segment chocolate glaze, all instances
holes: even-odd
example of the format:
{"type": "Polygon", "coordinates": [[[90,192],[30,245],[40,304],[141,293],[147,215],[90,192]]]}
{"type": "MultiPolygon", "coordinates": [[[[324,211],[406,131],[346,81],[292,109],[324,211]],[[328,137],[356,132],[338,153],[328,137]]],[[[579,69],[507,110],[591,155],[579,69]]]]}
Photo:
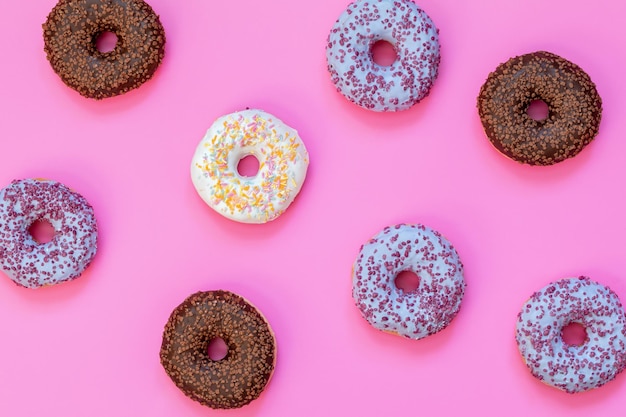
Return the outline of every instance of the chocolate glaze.
{"type": "Polygon", "coordinates": [[[86,97],[100,99],[120,95],[138,87],[151,78],[161,62],[164,55],[165,34],[159,18],[148,4],[141,0],[60,0],[52,10],[43,26],[45,51],[53,69],[60,76],[64,83],[86,97]],[[113,51],[101,53],[96,46],[96,40],[100,34],[109,31],[115,33],[118,39],[113,51]]]}
{"type": "Polygon", "coordinates": [[[588,75],[578,66],[552,53],[541,51],[512,58],[499,66],[489,75],[478,96],[478,110],[486,135],[495,147],[503,154],[519,162],[531,165],[551,165],[576,155],[595,138],[598,132],[602,110],[602,103],[595,86],[588,75]],[[548,105],[549,113],[545,120],[535,120],[526,113],[531,101],[542,100],[548,105]]]}
{"type": "Polygon", "coordinates": [[[194,293],[174,310],[165,327],[160,354],[161,363],[169,376],[185,395],[209,407],[219,409],[239,408],[259,397],[269,381],[275,367],[276,349],[274,334],[265,319],[257,309],[240,296],[227,291],[218,290],[194,293]],[[228,346],[228,353],[222,360],[214,361],[208,355],[208,343],[215,338],[222,338],[228,346]]]}

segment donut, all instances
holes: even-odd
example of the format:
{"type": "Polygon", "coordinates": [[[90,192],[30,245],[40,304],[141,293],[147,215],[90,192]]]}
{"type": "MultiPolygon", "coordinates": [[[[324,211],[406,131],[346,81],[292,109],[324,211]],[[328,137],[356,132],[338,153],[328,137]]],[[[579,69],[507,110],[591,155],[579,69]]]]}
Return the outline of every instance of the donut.
{"type": "Polygon", "coordinates": [[[159,18],[150,6],[142,0],[60,0],[51,11],[43,25],[44,49],[51,66],[65,84],[83,96],[97,100],[120,95],[140,86],[151,78],[163,59],[164,54],[165,36],[164,30],[159,18]],[[114,50],[102,53],[96,46],[96,41],[101,34],[109,31],[116,35],[117,40],[114,50]]]}
{"type": "Polygon", "coordinates": [[[35,288],[57,284],[78,278],[91,263],[97,251],[97,226],[93,209],[84,197],[57,181],[38,179],[14,180],[0,191],[0,269],[18,285],[28,288],[35,288]],[[54,236],[48,243],[38,243],[29,232],[30,225],[38,221],[48,222],[54,228],[54,236]]]}
{"type": "Polygon", "coordinates": [[[371,326],[379,330],[411,339],[417,340],[436,333],[447,327],[457,314],[460,308],[466,286],[463,274],[463,266],[456,250],[439,232],[420,224],[401,224],[393,226],[386,227],[362,246],[354,264],[352,272],[352,292],[354,300],[361,314],[371,326]],[[418,287],[413,291],[405,292],[394,285],[398,273],[409,270],[418,276],[419,282],[418,287]]]}
{"type": "Polygon", "coordinates": [[[217,290],[196,293],[188,297],[184,302],[174,309],[165,326],[160,354],[160,361],[167,374],[179,389],[188,397],[206,406],[216,409],[229,409],[241,407],[257,399],[267,386],[275,367],[276,357],[276,347],[274,334],[265,318],[255,307],[242,297],[229,291],[217,290]],[[209,341],[220,338],[227,344],[228,351],[225,357],[218,361],[211,359],[208,354],[209,341]]]}
{"type": "Polygon", "coordinates": [[[626,314],[618,297],[611,289],[588,278],[582,276],[553,282],[533,294],[523,306],[517,317],[515,336],[519,350],[532,375],[549,385],[569,393],[577,393],[599,387],[614,379],[626,367],[626,314]],[[562,339],[562,329],[570,323],[579,323],[585,328],[586,338],[582,345],[569,345],[562,339]]]}
{"type": "Polygon", "coordinates": [[[602,102],[595,85],[584,71],[573,63],[550,52],[540,51],[515,57],[500,65],[490,74],[480,90],[477,103],[481,123],[489,140],[499,152],[520,163],[545,166],[555,164],[575,156],[597,136],[601,119],[602,102]],[[528,115],[528,109],[533,101],[543,101],[548,107],[547,119],[537,120],[528,115]]]}
{"type": "Polygon", "coordinates": [[[438,74],[440,59],[440,50],[438,36],[438,30],[428,15],[411,0],[357,0],[350,4],[341,14],[333,26],[328,37],[326,50],[327,64],[332,80],[338,92],[360,107],[377,112],[399,111],[408,109],[427,96],[438,74]],[[373,62],[372,47],[377,41],[386,41],[394,47],[396,54],[396,61],[389,66],[383,66],[373,62]]]}
{"type": "Polygon", "coordinates": [[[264,223],[273,220],[282,214],[298,195],[305,179],[309,161],[309,156],[304,144],[296,131],[274,116],[261,110],[252,110],[248,109],[220,117],[213,123],[197,147],[191,163],[191,178],[196,190],[202,199],[215,211],[232,220],[245,223],[264,223]],[[256,176],[248,177],[239,174],[237,168],[239,161],[250,154],[260,162],[256,176]]]}

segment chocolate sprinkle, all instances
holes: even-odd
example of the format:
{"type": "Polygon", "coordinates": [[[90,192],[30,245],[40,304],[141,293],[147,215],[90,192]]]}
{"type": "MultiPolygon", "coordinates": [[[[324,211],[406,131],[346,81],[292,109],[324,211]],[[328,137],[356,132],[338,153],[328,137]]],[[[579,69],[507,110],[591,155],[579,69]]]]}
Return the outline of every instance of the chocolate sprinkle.
{"type": "Polygon", "coordinates": [[[161,363],[169,376],[185,395],[202,404],[215,409],[229,409],[242,407],[257,398],[269,382],[275,366],[276,348],[274,335],[266,320],[256,308],[240,296],[227,291],[219,290],[194,293],[174,310],[165,327],[160,355],[161,363]],[[227,356],[217,362],[208,356],[208,346],[210,341],[217,338],[222,338],[228,347],[227,356]]]}
{"type": "Polygon", "coordinates": [[[54,71],[60,76],[64,83],[84,96],[95,99],[101,99],[122,94],[138,87],[151,78],[163,59],[164,54],[165,34],[159,18],[148,4],[141,0],[60,0],[50,13],[43,27],[45,45],[44,49],[54,71]],[[96,46],[96,40],[103,32],[113,32],[117,37],[116,47],[111,52],[100,52],[96,46]]]}
{"type": "Polygon", "coordinates": [[[588,75],[578,66],[552,53],[541,51],[512,58],[499,66],[489,75],[478,96],[478,111],[487,137],[500,152],[516,161],[531,165],[552,165],[576,155],[597,136],[601,117],[602,103],[595,86],[588,75]],[[535,120],[527,114],[528,107],[534,100],[540,100],[546,103],[549,110],[548,117],[544,120],[535,120]]]}

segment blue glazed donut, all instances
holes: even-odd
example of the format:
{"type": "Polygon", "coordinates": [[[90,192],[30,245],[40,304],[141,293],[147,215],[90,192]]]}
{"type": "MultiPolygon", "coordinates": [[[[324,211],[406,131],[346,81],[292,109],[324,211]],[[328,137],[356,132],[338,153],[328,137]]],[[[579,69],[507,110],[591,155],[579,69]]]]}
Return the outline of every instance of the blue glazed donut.
{"type": "Polygon", "coordinates": [[[97,226],[93,210],[85,198],[57,181],[34,179],[14,180],[10,185],[0,191],[0,269],[18,285],[29,288],[34,288],[56,284],[76,278],[82,274],[95,256],[97,248],[97,226]],[[36,242],[29,232],[29,227],[36,221],[48,221],[54,229],[55,234],[51,241],[44,243],[36,242]]]}
{"type": "Polygon", "coordinates": [[[355,0],[338,18],[329,35],[326,51],[328,68],[332,80],[338,91],[351,101],[363,108],[379,112],[406,110],[427,96],[437,76],[440,60],[438,30],[428,15],[410,0],[355,0]],[[380,40],[389,42],[395,49],[397,58],[391,66],[382,66],[374,63],[371,51],[372,45],[380,40]]]}
{"type": "Polygon", "coordinates": [[[533,376],[549,385],[569,393],[583,392],[601,386],[615,378],[626,366],[626,314],[618,297],[611,289],[586,277],[564,279],[550,284],[533,294],[523,306],[518,316],[516,327],[516,339],[520,353],[533,376]],[[562,337],[562,328],[571,323],[580,323],[586,330],[586,340],[579,346],[566,344],[562,337]]]}
{"type": "Polygon", "coordinates": [[[441,331],[452,321],[459,311],[465,288],[463,266],[455,249],[439,232],[422,225],[402,224],[385,228],[363,245],[353,267],[353,298],[363,317],[375,328],[390,333],[417,340],[441,331]],[[399,272],[410,271],[416,274],[420,280],[418,286],[414,291],[406,292],[396,287],[395,280],[399,272]]]}

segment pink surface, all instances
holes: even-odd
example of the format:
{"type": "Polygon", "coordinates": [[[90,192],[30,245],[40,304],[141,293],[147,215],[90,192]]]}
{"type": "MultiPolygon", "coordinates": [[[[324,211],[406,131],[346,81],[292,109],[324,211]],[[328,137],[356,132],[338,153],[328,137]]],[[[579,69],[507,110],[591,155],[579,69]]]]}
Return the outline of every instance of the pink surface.
{"type": "Polygon", "coordinates": [[[305,2],[282,0],[233,2],[150,0],[167,30],[166,58],[153,80],[127,95],[98,102],[85,99],[62,84],[45,59],[41,27],[55,0],[0,1],[0,49],[5,54],[0,70],[0,184],[28,176],[57,179],[83,194],[94,206],[101,230],[99,254],[87,273],[75,282],[34,291],[20,288],[0,275],[0,416],[189,416],[218,415],[258,416],[383,415],[460,415],[469,411],[494,416],[552,415],[556,416],[621,415],[626,391],[625,374],[598,390],[572,396],[541,384],[530,375],[520,358],[513,336],[516,314],[529,294],[553,280],[582,273],[607,285],[626,301],[624,241],[626,202],[621,186],[626,173],[624,50],[626,4],[620,1],[540,0],[420,1],[441,31],[442,59],[439,78],[427,100],[401,114],[375,114],[355,107],[334,90],[326,70],[325,45],[329,29],[348,1],[328,0],[305,2]],[[485,138],[476,112],[476,96],[488,73],[509,57],[543,48],[581,65],[596,83],[605,106],[598,138],[576,158],[548,168],[520,166],[497,153],[485,138]],[[276,331],[279,352],[275,376],[261,398],[241,410],[213,412],[186,398],[169,380],[158,361],[162,329],[173,308],[194,291],[223,288],[242,294],[260,308],[276,331]],[[350,270],[360,245],[383,227],[397,222],[422,222],[442,232],[455,245],[466,267],[467,292],[460,313],[448,329],[416,343],[376,331],[361,318],[351,299],[350,270]],[[267,225],[235,224],[212,211],[197,196],[189,178],[190,157],[211,122],[220,115],[247,107],[261,107],[298,129],[312,157],[307,179],[299,197],[281,218],[267,225]]]}

